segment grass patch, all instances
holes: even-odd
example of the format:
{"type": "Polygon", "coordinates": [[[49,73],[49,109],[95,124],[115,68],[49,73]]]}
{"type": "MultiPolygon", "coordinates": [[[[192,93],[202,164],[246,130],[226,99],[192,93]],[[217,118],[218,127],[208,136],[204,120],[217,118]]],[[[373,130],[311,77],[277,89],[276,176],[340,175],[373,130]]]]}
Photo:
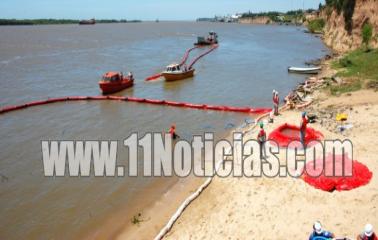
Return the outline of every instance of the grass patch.
{"type": "Polygon", "coordinates": [[[319,33],[323,32],[323,29],[325,25],[325,20],[321,18],[317,18],[319,19],[316,19],[309,21],[308,26],[308,30],[312,33],[319,33]]]}
{"type": "Polygon", "coordinates": [[[333,85],[329,86],[330,93],[333,95],[338,95],[344,93],[360,90],[362,87],[378,89],[378,49],[366,51],[362,49],[358,49],[349,53],[340,59],[336,60],[331,63],[332,68],[338,70],[337,76],[343,78],[343,83],[339,85],[333,85]]]}
{"type": "Polygon", "coordinates": [[[362,87],[362,82],[359,80],[355,80],[347,83],[344,83],[340,85],[334,85],[330,86],[330,91],[332,95],[338,95],[349,92],[357,91],[361,89],[362,87]]]}
{"type": "Polygon", "coordinates": [[[342,58],[333,62],[332,65],[333,68],[339,70],[337,75],[341,77],[351,77],[356,78],[363,81],[367,79],[372,80],[378,81],[378,49],[374,49],[369,51],[365,51],[361,49],[351,52],[342,58]]]}

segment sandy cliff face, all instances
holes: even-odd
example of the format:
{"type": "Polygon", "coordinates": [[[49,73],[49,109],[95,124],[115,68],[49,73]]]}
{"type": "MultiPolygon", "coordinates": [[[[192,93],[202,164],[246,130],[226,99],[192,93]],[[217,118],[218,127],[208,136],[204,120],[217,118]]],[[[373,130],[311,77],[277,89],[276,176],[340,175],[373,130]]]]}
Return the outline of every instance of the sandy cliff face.
{"type": "Polygon", "coordinates": [[[271,21],[269,17],[263,16],[261,17],[256,17],[252,18],[252,17],[245,18],[241,18],[239,21],[239,23],[246,24],[266,24],[271,23],[271,21]]]}
{"type": "Polygon", "coordinates": [[[325,10],[321,12],[322,17],[327,20],[326,25],[324,31],[324,40],[327,45],[333,49],[340,52],[344,52],[355,49],[360,47],[362,43],[362,28],[365,22],[369,22],[373,27],[373,36],[370,45],[373,47],[378,47],[378,0],[356,0],[356,2],[353,17],[352,30],[350,36],[345,29],[345,22],[343,12],[338,15],[336,10],[333,10],[331,14],[325,10]]]}

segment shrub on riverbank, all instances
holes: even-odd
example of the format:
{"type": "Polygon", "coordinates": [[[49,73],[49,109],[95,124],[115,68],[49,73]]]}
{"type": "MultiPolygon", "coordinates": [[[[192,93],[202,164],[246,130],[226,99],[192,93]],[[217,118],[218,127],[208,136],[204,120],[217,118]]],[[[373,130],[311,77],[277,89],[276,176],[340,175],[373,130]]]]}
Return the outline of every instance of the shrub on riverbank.
{"type": "Polygon", "coordinates": [[[325,25],[325,20],[321,18],[317,18],[319,19],[316,19],[309,21],[308,26],[309,31],[312,33],[320,33],[322,32],[325,25]]]}
{"type": "Polygon", "coordinates": [[[363,26],[362,31],[362,43],[365,45],[366,49],[367,51],[369,47],[369,44],[372,38],[372,34],[373,28],[371,24],[367,23],[366,22],[363,26]]]}

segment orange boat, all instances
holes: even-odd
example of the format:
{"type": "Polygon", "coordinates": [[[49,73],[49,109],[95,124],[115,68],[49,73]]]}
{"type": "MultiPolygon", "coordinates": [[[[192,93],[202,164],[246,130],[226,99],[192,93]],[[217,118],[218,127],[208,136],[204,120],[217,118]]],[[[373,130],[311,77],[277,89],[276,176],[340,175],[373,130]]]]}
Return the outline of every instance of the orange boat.
{"type": "Polygon", "coordinates": [[[129,87],[133,86],[134,83],[134,79],[132,73],[131,74],[130,72],[128,77],[123,76],[123,74],[118,72],[107,72],[107,73],[103,75],[102,79],[99,82],[99,86],[102,91],[103,94],[109,94],[118,92],[129,87]]]}
{"type": "Polygon", "coordinates": [[[194,76],[194,72],[195,70],[194,68],[186,69],[187,68],[181,69],[181,66],[178,64],[172,64],[168,66],[167,67],[165,71],[161,73],[163,77],[164,77],[166,81],[173,81],[180,80],[192,77],[194,76]]]}

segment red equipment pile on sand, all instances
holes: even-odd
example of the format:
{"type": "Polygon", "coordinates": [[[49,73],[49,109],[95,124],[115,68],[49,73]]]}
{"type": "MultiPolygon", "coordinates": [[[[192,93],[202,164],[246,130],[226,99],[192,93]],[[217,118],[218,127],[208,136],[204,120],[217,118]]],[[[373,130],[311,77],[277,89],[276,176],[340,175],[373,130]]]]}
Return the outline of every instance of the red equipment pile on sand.
{"type": "Polygon", "coordinates": [[[318,169],[323,167],[322,165],[323,159],[318,159],[313,162],[308,162],[306,165],[306,170],[304,171],[303,180],[307,183],[316,188],[325,191],[331,192],[335,190],[340,191],[345,191],[354,189],[365,185],[369,183],[372,177],[372,172],[363,164],[355,160],[351,160],[346,155],[344,161],[344,168],[343,166],[342,155],[335,155],[335,162],[333,163],[334,160],[332,155],[330,154],[324,159],[324,170],[319,176],[315,177],[315,173],[314,166],[315,162],[318,169]],[[327,176],[330,170],[332,173],[333,167],[336,173],[341,173],[344,169],[344,176],[334,177],[327,176]],[[350,176],[345,176],[347,172],[350,176]]]}
{"type": "MultiPolygon", "coordinates": [[[[292,125],[286,123],[280,126],[273,131],[269,134],[269,140],[273,140],[274,141],[281,147],[287,147],[291,142],[296,141],[300,141],[300,130],[298,126],[292,125]]],[[[312,128],[307,127],[306,132],[305,139],[305,143],[307,144],[312,141],[316,140],[320,140],[323,139],[323,134],[317,131],[312,128]]]]}

